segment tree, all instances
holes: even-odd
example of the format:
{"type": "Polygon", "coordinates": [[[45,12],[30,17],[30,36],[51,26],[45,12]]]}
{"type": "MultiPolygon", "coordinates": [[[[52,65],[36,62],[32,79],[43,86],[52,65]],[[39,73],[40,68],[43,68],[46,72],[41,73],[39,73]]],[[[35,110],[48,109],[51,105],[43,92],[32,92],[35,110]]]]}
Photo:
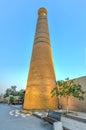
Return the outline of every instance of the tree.
{"type": "Polygon", "coordinates": [[[11,103],[12,104],[15,103],[16,100],[18,100],[19,103],[23,103],[24,101],[25,90],[22,89],[18,91],[16,91],[16,88],[18,88],[16,86],[11,86],[11,87],[6,89],[6,91],[4,95],[4,98],[6,98],[6,97],[10,97],[10,99],[9,99],[9,103],[11,103]],[[16,97],[16,96],[18,96],[16,97]],[[16,99],[16,98],[18,98],[16,99]],[[11,96],[11,97],[10,96],[11,96]]]}
{"type": "Polygon", "coordinates": [[[57,81],[58,86],[57,86],[54,88],[53,88],[51,92],[52,96],[53,98],[53,96],[62,97],[66,97],[67,99],[67,114],[68,112],[68,105],[69,97],[72,96],[79,99],[80,100],[84,100],[84,95],[86,92],[83,91],[81,85],[80,84],[76,84],[75,85],[74,80],[69,80],[69,78],[68,78],[66,79],[64,80],[66,81],[60,80],[62,81],[57,81]]]}
{"type": "Polygon", "coordinates": [[[18,94],[18,92],[16,90],[17,87],[15,86],[11,86],[11,88],[7,88],[6,90],[6,94],[5,92],[4,97],[8,97],[10,95],[17,96],[18,94]]]}
{"type": "Polygon", "coordinates": [[[10,96],[9,103],[12,104],[13,104],[14,100],[14,97],[12,96],[10,96]]]}
{"type": "Polygon", "coordinates": [[[16,96],[17,96],[17,93],[16,88],[18,87],[14,86],[11,86],[11,95],[16,96]]]}
{"type": "Polygon", "coordinates": [[[21,89],[19,92],[19,94],[18,94],[20,99],[23,101],[24,100],[25,90],[21,89]]]}
{"type": "Polygon", "coordinates": [[[9,88],[7,89],[6,90],[6,94],[5,92],[4,97],[9,97],[7,96],[11,95],[11,89],[9,88]]]}

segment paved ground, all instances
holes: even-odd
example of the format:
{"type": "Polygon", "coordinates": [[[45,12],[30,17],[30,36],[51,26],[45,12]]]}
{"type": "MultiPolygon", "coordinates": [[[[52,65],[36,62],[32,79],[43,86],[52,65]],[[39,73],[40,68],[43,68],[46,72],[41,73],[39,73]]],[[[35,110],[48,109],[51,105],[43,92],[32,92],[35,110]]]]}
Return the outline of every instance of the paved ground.
{"type": "MultiPolygon", "coordinates": [[[[44,124],[42,120],[34,116],[27,114],[20,113],[20,107],[18,106],[10,106],[6,104],[0,104],[0,130],[53,130],[53,126],[48,124],[49,123],[44,124]]],[[[71,130],[86,130],[86,123],[84,122],[82,121],[84,120],[76,120],[77,118],[81,118],[85,120],[86,122],[86,113],[74,112],[72,113],[70,113],[69,116],[73,116],[73,119],[71,119],[68,117],[61,117],[62,125],[67,128],[71,130]]],[[[36,112],[35,114],[40,117],[43,114],[41,113],[36,112]]]]}
{"type": "MultiPolygon", "coordinates": [[[[71,113],[69,113],[67,117],[63,116],[61,116],[61,121],[63,126],[68,129],[71,130],[86,130],[86,113],[80,112],[71,111],[71,113]]],[[[37,114],[40,118],[41,114],[42,113],[35,112],[35,114],[37,114]]],[[[58,130],[58,128],[56,129],[58,130]]]]}
{"type": "Polygon", "coordinates": [[[48,124],[43,124],[41,120],[38,118],[28,114],[23,114],[18,111],[20,110],[15,107],[10,106],[6,104],[0,104],[0,130],[53,130],[53,126],[52,126],[48,124]]]}
{"type": "Polygon", "coordinates": [[[67,117],[62,117],[61,120],[63,125],[71,130],[86,130],[86,113],[80,112],[70,111],[72,112],[68,113],[67,117]]]}
{"type": "Polygon", "coordinates": [[[86,123],[85,123],[75,120],[69,118],[63,117],[62,116],[61,121],[64,127],[68,128],[70,130],[86,130],[86,123]]]}

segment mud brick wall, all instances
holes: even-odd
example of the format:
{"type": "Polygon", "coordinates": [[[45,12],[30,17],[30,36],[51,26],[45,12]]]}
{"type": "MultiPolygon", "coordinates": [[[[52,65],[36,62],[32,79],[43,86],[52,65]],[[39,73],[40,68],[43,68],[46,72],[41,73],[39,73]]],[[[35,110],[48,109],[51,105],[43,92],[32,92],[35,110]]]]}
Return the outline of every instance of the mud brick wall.
{"type": "MultiPolygon", "coordinates": [[[[71,97],[69,99],[69,109],[72,110],[84,112],[86,112],[86,96],[85,94],[85,99],[80,101],[81,100],[75,99],[77,98],[71,97]]],[[[86,91],[86,76],[78,78],[77,78],[73,81],[76,83],[80,84],[81,85],[83,90],[86,91]]],[[[61,102],[64,109],[66,109],[66,106],[67,102],[66,98],[61,98],[61,102]]]]}

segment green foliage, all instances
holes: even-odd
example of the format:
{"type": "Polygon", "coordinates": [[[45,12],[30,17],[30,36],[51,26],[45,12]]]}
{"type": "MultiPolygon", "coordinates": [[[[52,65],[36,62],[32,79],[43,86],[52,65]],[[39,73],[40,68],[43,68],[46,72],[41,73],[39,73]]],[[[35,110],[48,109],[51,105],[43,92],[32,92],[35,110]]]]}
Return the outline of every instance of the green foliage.
{"type": "Polygon", "coordinates": [[[25,91],[22,89],[18,91],[15,89],[18,87],[14,86],[11,86],[11,88],[7,88],[6,90],[6,94],[5,92],[4,97],[9,97],[10,95],[15,96],[19,96],[19,99],[24,100],[25,91]]]}
{"type": "Polygon", "coordinates": [[[54,88],[53,88],[51,92],[52,96],[53,98],[53,96],[62,97],[67,97],[67,108],[68,106],[68,100],[70,96],[72,96],[79,99],[80,100],[84,100],[84,96],[86,92],[85,93],[82,89],[82,86],[80,84],[76,84],[75,85],[74,80],[69,80],[69,78],[65,79],[65,81],[62,80],[55,83],[58,85],[54,88]]]}
{"type": "Polygon", "coordinates": [[[58,88],[57,86],[54,88],[53,89],[51,92],[52,94],[52,98],[54,96],[58,96],[63,97],[61,96],[66,97],[72,96],[79,99],[79,100],[83,100],[84,99],[84,95],[85,93],[82,89],[81,85],[80,84],[76,84],[75,85],[74,80],[68,80],[68,78],[64,81],[62,80],[57,82],[58,88]]]}
{"type": "Polygon", "coordinates": [[[21,89],[18,94],[19,98],[22,100],[24,100],[25,91],[22,89],[21,89]]]}
{"type": "Polygon", "coordinates": [[[12,95],[9,100],[9,103],[12,104],[13,104],[14,100],[14,97],[12,95]]]}
{"type": "Polygon", "coordinates": [[[4,97],[8,97],[10,95],[17,96],[18,92],[17,94],[16,88],[18,87],[14,86],[11,86],[11,88],[7,88],[6,91],[5,95],[4,96],[4,97]]]}
{"type": "Polygon", "coordinates": [[[4,98],[9,97],[10,97],[9,102],[10,104],[23,103],[24,101],[25,90],[22,89],[18,91],[15,89],[18,87],[14,86],[10,86],[12,87],[6,89],[6,91],[4,95],[4,98]],[[17,96],[17,97],[16,98],[16,96],[17,96]]]}
{"type": "Polygon", "coordinates": [[[16,96],[17,96],[17,93],[16,88],[18,87],[14,86],[11,86],[11,95],[16,96]]]}
{"type": "Polygon", "coordinates": [[[4,97],[9,97],[7,96],[11,95],[11,89],[7,88],[9,89],[6,89],[6,93],[5,93],[4,97]]]}

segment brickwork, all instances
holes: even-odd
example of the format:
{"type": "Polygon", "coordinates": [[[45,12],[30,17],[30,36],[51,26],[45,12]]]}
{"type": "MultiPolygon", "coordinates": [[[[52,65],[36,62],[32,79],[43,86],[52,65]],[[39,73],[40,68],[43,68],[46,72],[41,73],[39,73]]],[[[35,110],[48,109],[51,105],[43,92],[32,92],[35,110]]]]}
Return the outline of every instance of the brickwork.
{"type": "MultiPolygon", "coordinates": [[[[71,97],[70,96],[69,103],[69,109],[73,110],[78,111],[86,112],[86,97],[85,95],[85,99],[81,101],[75,98],[71,97]]],[[[83,90],[86,91],[86,76],[78,78],[75,79],[75,83],[77,83],[81,85],[83,90]]],[[[67,101],[66,98],[62,98],[61,101],[63,108],[66,108],[67,101]]]]}
{"type": "Polygon", "coordinates": [[[53,61],[52,57],[52,53],[50,43],[50,39],[48,30],[47,15],[46,9],[42,8],[38,10],[38,18],[36,30],[35,36],[33,49],[32,52],[32,56],[30,65],[30,69],[29,71],[27,83],[25,96],[24,103],[24,109],[31,110],[51,109],[56,109],[57,107],[57,98],[55,97],[52,98],[50,93],[53,87],[55,87],[55,77],[53,61]],[[40,26],[39,24],[40,22],[40,26]]]}

